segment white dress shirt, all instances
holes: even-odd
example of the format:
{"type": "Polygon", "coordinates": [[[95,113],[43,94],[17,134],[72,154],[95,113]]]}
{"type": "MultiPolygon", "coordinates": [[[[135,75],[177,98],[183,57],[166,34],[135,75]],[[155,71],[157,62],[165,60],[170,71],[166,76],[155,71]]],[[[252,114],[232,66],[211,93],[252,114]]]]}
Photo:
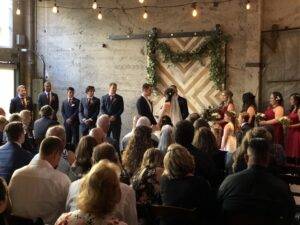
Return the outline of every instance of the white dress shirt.
{"type": "MultiPolygon", "coordinates": [[[[122,221],[123,221],[129,225],[138,225],[137,217],[135,192],[134,192],[133,188],[123,183],[120,183],[121,194],[121,198],[120,202],[116,205],[114,212],[111,214],[114,216],[122,221]]],[[[77,208],[76,199],[79,193],[80,187],[83,180],[84,179],[79,179],[79,180],[72,182],[70,186],[68,195],[66,203],[66,211],[73,211],[77,210],[77,208]]]]}
{"type": "Polygon", "coordinates": [[[23,167],[15,171],[12,176],[9,186],[9,194],[12,204],[12,213],[18,216],[31,219],[42,218],[45,224],[53,225],[59,216],[64,212],[64,208],[70,184],[71,183],[69,179],[66,175],[55,169],[52,166],[48,161],[38,159],[36,160],[32,160],[29,165],[23,167]]]}

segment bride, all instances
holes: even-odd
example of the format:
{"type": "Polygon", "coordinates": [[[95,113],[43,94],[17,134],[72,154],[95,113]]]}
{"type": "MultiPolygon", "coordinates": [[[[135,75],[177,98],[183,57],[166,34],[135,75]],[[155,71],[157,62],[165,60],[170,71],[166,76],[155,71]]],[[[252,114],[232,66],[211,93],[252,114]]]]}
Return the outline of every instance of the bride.
{"type": "Polygon", "coordinates": [[[171,120],[173,125],[182,120],[181,110],[180,109],[178,101],[178,97],[174,89],[170,87],[165,90],[164,95],[165,100],[164,104],[161,108],[160,116],[159,118],[159,122],[160,122],[162,117],[167,115],[168,116],[169,116],[171,120]]]}

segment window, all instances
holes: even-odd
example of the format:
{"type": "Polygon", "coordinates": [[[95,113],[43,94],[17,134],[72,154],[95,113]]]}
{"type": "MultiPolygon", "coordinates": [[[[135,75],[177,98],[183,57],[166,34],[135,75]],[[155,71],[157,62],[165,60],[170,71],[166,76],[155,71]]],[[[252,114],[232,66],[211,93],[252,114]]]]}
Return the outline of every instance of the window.
{"type": "Polygon", "coordinates": [[[0,102],[0,107],[4,109],[6,113],[6,115],[9,115],[9,109],[10,101],[14,96],[14,85],[15,81],[14,80],[14,69],[1,69],[0,67],[0,81],[1,79],[0,86],[0,97],[1,95],[0,102]]]}
{"type": "Polygon", "coordinates": [[[13,36],[13,0],[0,0],[0,48],[12,48],[13,36]]]}

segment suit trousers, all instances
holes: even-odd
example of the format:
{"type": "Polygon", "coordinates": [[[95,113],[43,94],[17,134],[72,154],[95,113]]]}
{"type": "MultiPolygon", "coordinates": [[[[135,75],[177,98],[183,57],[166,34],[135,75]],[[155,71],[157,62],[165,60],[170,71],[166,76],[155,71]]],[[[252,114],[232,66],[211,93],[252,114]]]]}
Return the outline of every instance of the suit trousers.
{"type": "Polygon", "coordinates": [[[81,123],[79,128],[81,136],[85,136],[88,135],[90,130],[94,128],[95,128],[95,124],[91,125],[92,126],[88,126],[85,124],[81,123]]]}
{"type": "Polygon", "coordinates": [[[78,123],[74,124],[68,124],[65,122],[64,121],[64,125],[66,133],[66,140],[67,144],[71,145],[75,147],[76,147],[79,141],[79,125],[78,123]]]}
{"type": "Polygon", "coordinates": [[[110,126],[107,136],[110,136],[112,133],[112,138],[116,140],[118,144],[119,147],[120,136],[121,132],[121,123],[111,123],[110,126]]]}

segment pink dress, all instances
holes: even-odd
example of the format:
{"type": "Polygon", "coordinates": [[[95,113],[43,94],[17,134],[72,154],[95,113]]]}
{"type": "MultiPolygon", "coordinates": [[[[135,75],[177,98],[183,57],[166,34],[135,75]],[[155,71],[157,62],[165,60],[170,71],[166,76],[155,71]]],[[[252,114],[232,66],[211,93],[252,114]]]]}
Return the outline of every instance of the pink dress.
{"type": "MultiPolygon", "coordinates": [[[[286,156],[290,158],[300,158],[300,127],[296,127],[296,128],[291,127],[287,130],[286,149],[286,156]]],[[[288,118],[289,117],[291,121],[291,125],[300,123],[299,118],[297,112],[298,111],[293,111],[289,114],[288,118]]]]}
{"type": "MultiPolygon", "coordinates": [[[[270,125],[273,127],[274,131],[273,134],[274,132],[273,140],[275,144],[279,144],[283,146],[283,139],[284,141],[283,132],[283,128],[281,124],[279,123],[278,123],[270,125]]],[[[268,107],[264,114],[265,114],[266,118],[266,120],[270,120],[275,119],[275,112],[274,112],[272,107],[268,107]]]]}

